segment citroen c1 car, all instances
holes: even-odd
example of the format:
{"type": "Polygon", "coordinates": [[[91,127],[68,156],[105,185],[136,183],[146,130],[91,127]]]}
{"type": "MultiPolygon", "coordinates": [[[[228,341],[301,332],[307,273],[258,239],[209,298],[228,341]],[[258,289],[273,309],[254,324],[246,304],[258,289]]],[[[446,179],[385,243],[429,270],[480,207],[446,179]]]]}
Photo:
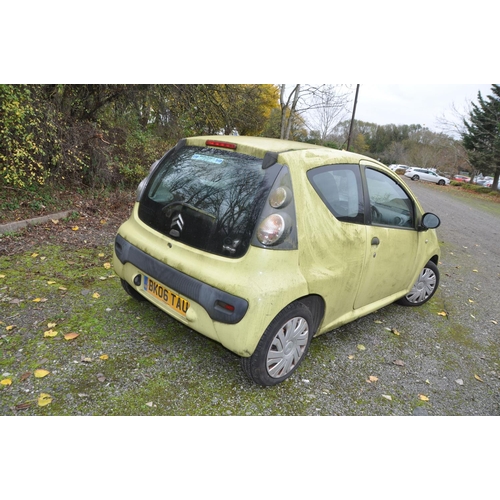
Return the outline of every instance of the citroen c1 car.
{"type": "Polygon", "coordinates": [[[432,297],[439,284],[438,263],[440,252],[435,230],[441,222],[435,214],[426,213],[404,182],[384,165],[364,156],[305,143],[243,136],[206,136],[183,139],[152,166],[149,175],[139,185],[131,217],[120,226],[115,241],[113,264],[125,291],[136,300],[147,300],[188,327],[220,343],[240,357],[243,370],[256,384],[271,386],[283,381],[292,375],[306,355],[311,339],[394,302],[409,306],[420,306],[432,297]]]}

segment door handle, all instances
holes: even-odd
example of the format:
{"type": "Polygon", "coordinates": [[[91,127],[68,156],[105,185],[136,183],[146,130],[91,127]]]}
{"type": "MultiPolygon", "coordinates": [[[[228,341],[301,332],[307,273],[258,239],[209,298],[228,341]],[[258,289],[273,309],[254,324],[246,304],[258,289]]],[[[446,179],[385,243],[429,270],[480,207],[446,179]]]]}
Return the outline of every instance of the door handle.
{"type": "Polygon", "coordinates": [[[380,244],[380,241],[378,237],[373,237],[371,241],[371,245],[374,246],[376,246],[380,244]]]}

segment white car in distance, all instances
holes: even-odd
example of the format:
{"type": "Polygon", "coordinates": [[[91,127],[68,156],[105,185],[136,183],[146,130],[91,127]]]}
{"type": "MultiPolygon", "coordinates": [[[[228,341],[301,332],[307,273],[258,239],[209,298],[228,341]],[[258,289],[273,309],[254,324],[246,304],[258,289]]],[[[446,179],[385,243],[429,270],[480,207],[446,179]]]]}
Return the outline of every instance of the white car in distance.
{"type": "Polygon", "coordinates": [[[412,180],[416,181],[420,180],[434,183],[440,185],[446,185],[450,184],[450,180],[447,178],[438,174],[432,170],[420,168],[412,168],[407,169],[404,175],[412,180]]]}

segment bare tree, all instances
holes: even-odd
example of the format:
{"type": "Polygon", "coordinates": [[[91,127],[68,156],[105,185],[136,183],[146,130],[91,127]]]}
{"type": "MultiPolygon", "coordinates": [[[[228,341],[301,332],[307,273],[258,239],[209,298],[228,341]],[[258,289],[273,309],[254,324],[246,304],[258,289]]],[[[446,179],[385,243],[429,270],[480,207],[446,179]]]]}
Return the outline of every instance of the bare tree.
{"type": "Polygon", "coordinates": [[[281,126],[281,139],[289,139],[292,125],[295,116],[300,115],[305,118],[306,124],[309,120],[313,126],[308,126],[310,130],[319,130],[321,140],[325,140],[332,131],[334,127],[342,118],[351,96],[349,86],[341,84],[334,85],[328,84],[295,84],[291,86],[286,84],[280,84],[281,126]]]}

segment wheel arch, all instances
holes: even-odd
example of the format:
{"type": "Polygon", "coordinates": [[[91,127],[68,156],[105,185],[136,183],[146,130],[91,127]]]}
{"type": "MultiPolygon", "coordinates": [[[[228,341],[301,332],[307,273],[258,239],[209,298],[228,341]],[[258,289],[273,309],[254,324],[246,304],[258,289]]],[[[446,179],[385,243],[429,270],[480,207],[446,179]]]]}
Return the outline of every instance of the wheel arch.
{"type": "Polygon", "coordinates": [[[325,309],[325,302],[323,298],[319,295],[315,294],[311,294],[297,299],[293,302],[300,302],[306,306],[310,311],[314,319],[313,329],[315,335],[323,320],[325,309]]]}

